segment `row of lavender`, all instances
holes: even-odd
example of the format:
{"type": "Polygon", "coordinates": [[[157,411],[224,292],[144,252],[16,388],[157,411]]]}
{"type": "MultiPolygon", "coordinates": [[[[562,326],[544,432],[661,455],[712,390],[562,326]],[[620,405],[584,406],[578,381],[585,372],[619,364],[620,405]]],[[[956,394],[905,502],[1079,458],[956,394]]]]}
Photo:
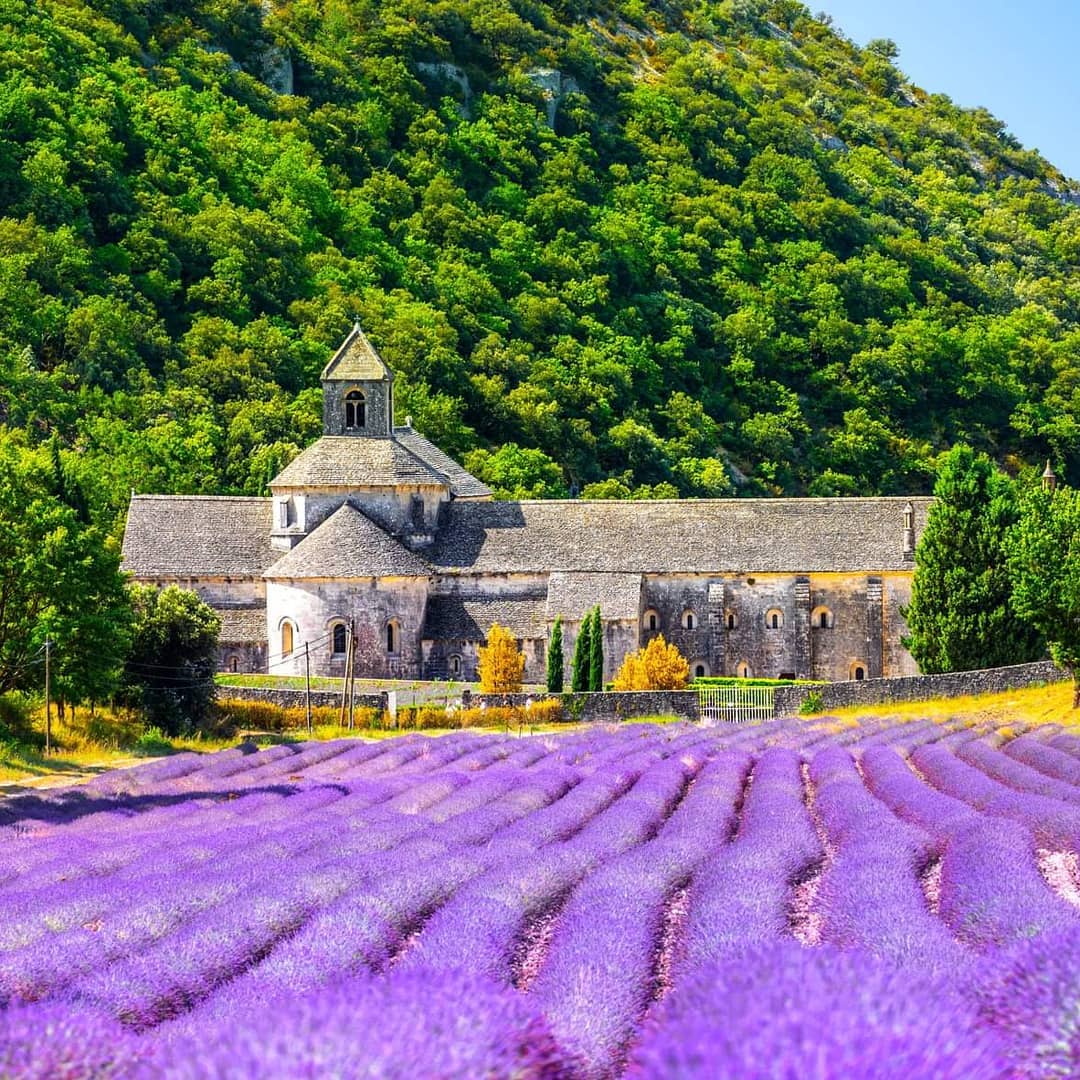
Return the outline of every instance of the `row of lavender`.
{"type": "Polygon", "coordinates": [[[171,758],[60,793],[9,801],[0,823],[0,1076],[609,1076],[1068,1075],[1080,1069],[1080,1043],[1072,1033],[1079,1001],[1080,740],[1046,727],[1010,740],[991,729],[875,724],[835,732],[827,722],[780,721],[752,728],[627,727],[540,739],[471,734],[376,743],[338,742],[171,758]]]}

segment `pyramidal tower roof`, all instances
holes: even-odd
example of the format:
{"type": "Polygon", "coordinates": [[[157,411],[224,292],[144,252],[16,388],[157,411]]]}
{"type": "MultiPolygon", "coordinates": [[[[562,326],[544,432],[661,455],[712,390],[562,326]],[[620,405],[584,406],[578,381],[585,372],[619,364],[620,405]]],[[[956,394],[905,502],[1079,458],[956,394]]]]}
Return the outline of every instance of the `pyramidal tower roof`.
{"type": "Polygon", "coordinates": [[[370,381],[379,380],[393,381],[392,373],[357,322],[351,331],[324,369],[321,375],[321,381],[342,380],[370,381]]]}

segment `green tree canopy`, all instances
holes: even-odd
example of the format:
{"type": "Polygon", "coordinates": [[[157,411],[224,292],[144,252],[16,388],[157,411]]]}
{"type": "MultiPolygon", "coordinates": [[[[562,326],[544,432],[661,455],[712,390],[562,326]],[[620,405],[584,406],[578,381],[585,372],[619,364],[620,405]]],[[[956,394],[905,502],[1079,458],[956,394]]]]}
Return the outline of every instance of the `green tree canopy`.
{"type": "Polygon", "coordinates": [[[131,611],[121,571],[119,547],[106,531],[89,520],[86,497],[75,474],[75,460],[53,446],[31,451],[10,433],[0,432],[0,690],[42,687],[45,640],[50,642],[54,691],[59,700],[74,703],[106,700],[116,688],[130,639],[131,611]]]}
{"type": "Polygon", "coordinates": [[[1013,588],[1007,565],[1007,539],[1019,513],[1014,483],[985,456],[960,445],[946,455],[934,491],[935,499],[916,550],[916,563],[911,602],[904,612],[909,632],[904,642],[924,674],[960,671],[1026,662],[1043,654],[1040,632],[1018,614],[1012,598],[1013,588]]]}
{"type": "Polygon", "coordinates": [[[117,529],[130,492],[265,494],[267,479],[318,433],[320,368],[357,317],[394,371],[397,414],[473,467],[500,495],[548,497],[584,490],[608,496],[927,492],[939,453],[959,441],[1022,465],[1054,454],[1071,482],[1080,482],[1080,214],[1073,184],[983,109],[964,109],[909,82],[885,39],[860,48],[793,0],[574,3],[359,0],[320,14],[310,3],[261,5],[8,2],[0,33],[0,421],[36,446],[54,438],[82,455],[102,481],[86,491],[117,529]]]}
{"type": "Polygon", "coordinates": [[[1074,681],[1074,707],[1080,706],[1080,492],[1071,488],[1059,488],[1053,492],[1034,487],[1023,496],[1019,518],[1010,533],[1008,549],[1008,569],[1012,579],[1014,604],[1018,614],[1029,622],[1044,636],[1054,661],[1069,672],[1074,681]]]}
{"type": "Polygon", "coordinates": [[[132,646],[124,672],[124,699],[130,704],[142,707],[148,723],[158,726],[169,735],[186,734],[203,727],[209,718],[215,694],[214,678],[220,622],[218,615],[193,592],[172,585],[160,590],[152,586],[131,585],[131,595],[135,618],[132,646]]]}

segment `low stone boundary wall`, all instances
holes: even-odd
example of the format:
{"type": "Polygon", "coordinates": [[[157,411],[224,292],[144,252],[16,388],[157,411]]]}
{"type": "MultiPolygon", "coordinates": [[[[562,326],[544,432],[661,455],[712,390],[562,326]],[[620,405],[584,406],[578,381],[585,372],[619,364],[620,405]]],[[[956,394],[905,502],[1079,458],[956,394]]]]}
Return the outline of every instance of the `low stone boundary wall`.
{"type": "Polygon", "coordinates": [[[775,691],[775,711],[777,716],[797,715],[801,706],[812,693],[820,696],[822,711],[857,706],[946,698],[998,692],[1044,683],[1065,681],[1069,676],[1048,660],[1035,663],[1006,667],[945,674],[831,683],[814,686],[777,687],[775,691]]]}
{"type": "MultiPolygon", "coordinates": [[[[612,721],[658,715],[674,715],[693,722],[700,719],[699,697],[696,690],[678,691],[606,692],[553,695],[535,693],[497,694],[479,694],[466,689],[459,695],[462,707],[524,707],[528,701],[538,702],[553,697],[562,699],[567,721],[594,722],[612,721]]],[[[254,687],[218,686],[218,698],[272,704],[284,708],[305,708],[305,690],[254,687]]],[[[356,708],[370,708],[384,710],[388,707],[388,693],[357,694],[354,699],[356,708]]],[[[311,690],[312,707],[340,707],[341,691],[311,690]]],[[[397,708],[413,707],[413,701],[408,691],[397,691],[397,708]]],[[[443,706],[442,700],[426,702],[434,709],[443,706]]],[[[417,705],[421,707],[426,703],[418,700],[417,705]]]]}
{"type": "MultiPolygon", "coordinates": [[[[218,686],[217,697],[223,700],[234,700],[272,704],[284,708],[305,708],[305,690],[254,687],[218,686]]],[[[310,696],[312,707],[340,707],[342,696],[340,691],[322,690],[312,689],[310,696]]],[[[386,709],[387,703],[387,693],[376,694],[356,694],[353,700],[356,708],[386,709]]]]}
{"type": "Polygon", "coordinates": [[[462,697],[463,707],[476,707],[483,703],[490,707],[524,707],[527,701],[539,701],[551,698],[560,698],[563,702],[567,721],[594,722],[617,721],[647,716],[672,715],[693,722],[700,720],[699,696],[696,690],[681,691],[657,691],[568,693],[561,695],[537,694],[484,694],[465,692],[462,697]]]}

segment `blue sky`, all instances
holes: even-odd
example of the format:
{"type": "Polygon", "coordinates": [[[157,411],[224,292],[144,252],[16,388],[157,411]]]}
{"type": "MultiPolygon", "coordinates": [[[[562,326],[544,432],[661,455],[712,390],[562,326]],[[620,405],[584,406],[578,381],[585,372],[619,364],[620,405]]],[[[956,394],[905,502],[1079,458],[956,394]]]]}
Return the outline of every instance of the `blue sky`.
{"type": "Polygon", "coordinates": [[[1038,0],[1024,4],[989,0],[805,0],[812,11],[823,10],[833,17],[835,25],[861,46],[873,38],[892,38],[901,50],[897,64],[911,80],[928,91],[945,93],[962,106],[986,106],[1025,146],[1038,150],[1067,175],[1080,179],[1080,25],[1080,0],[1038,0]]]}

